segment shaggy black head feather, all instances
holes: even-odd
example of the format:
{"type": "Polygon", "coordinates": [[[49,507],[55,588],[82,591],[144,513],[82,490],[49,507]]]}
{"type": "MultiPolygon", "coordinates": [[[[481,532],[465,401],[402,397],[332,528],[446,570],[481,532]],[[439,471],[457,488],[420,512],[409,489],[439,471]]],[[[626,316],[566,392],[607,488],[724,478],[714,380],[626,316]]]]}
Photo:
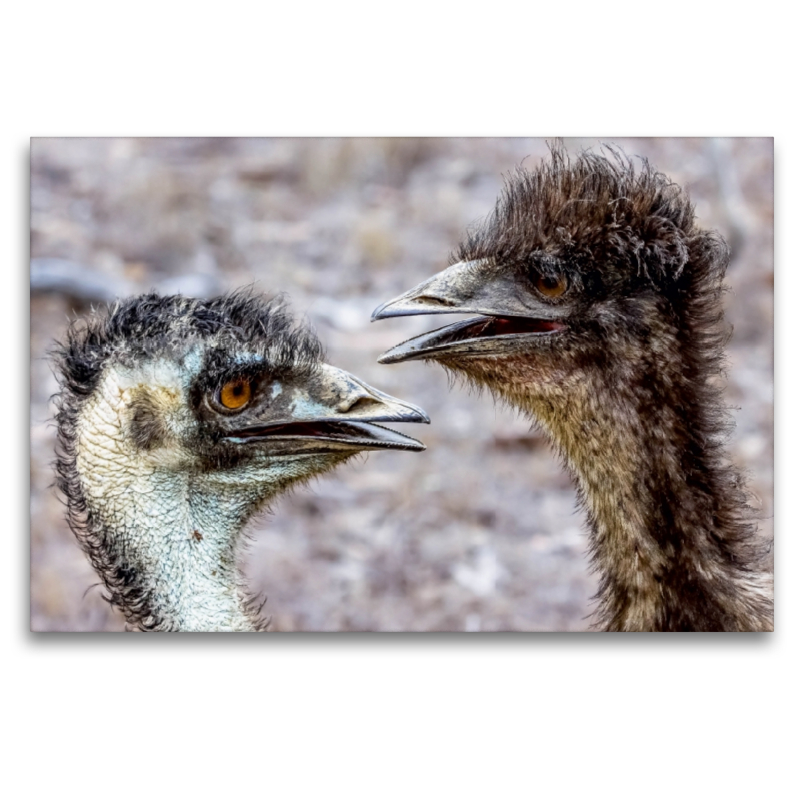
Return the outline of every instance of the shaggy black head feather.
{"type": "Polygon", "coordinates": [[[550,160],[533,170],[520,168],[509,177],[493,212],[483,223],[471,229],[452,258],[452,262],[489,258],[506,263],[524,262],[537,252],[557,253],[562,262],[580,267],[585,278],[597,277],[603,285],[619,287],[644,278],[664,288],[677,280],[688,261],[713,260],[727,249],[720,238],[696,229],[693,206],[680,186],[642,160],[641,167],[618,151],[609,149],[609,158],[586,152],[572,159],[560,148],[553,147],[550,160]]]}
{"type": "Polygon", "coordinates": [[[240,290],[230,294],[206,301],[176,295],[163,297],[153,293],[118,301],[105,310],[100,310],[88,319],[75,320],[67,331],[65,342],[54,350],[54,359],[58,368],[62,387],[77,398],[86,397],[94,391],[105,363],[112,354],[131,361],[164,350],[191,337],[207,337],[223,333],[225,338],[220,346],[240,344],[251,348],[258,347],[276,375],[289,368],[296,371],[313,370],[324,358],[323,346],[309,328],[296,325],[282,297],[269,300],[249,290],[240,290]]]}

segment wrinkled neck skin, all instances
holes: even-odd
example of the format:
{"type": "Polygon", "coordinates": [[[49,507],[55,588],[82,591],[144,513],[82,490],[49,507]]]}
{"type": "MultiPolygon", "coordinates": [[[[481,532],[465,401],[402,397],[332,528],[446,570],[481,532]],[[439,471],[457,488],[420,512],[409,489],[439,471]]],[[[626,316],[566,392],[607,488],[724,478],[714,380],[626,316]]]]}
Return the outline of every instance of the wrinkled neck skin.
{"type": "MultiPolygon", "coordinates": [[[[113,374],[105,378],[100,390],[83,408],[78,425],[77,472],[88,512],[85,530],[78,535],[111,594],[111,600],[122,609],[129,623],[146,630],[179,631],[250,631],[264,628],[256,614],[251,613],[235,563],[241,532],[248,519],[268,501],[271,495],[266,484],[253,481],[252,470],[246,477],[234,469],[210,473],[190,469],[191,456],[179,447],[138,450],[126,434],[131,388],[120,384],[113,374]]],[[[286,487],[272,484],[272,494],[286,487]]]]}
{"type": "Polygon", "coordinates": [[[718,445],[701,434],[695,419],[703,413],[686,380],[678,375],[637,374],[587,366],[560,373],[550,365],[538,370],[533,359],[522,357],[497,365],[470,366],[470,374],[508,402],[528,413],[544,429],[575,479],[582,504],[586,507],[590,528],[590,550],[600,577],[598,626],[611,631],[717,630],[772,630],[771,594],[767,576],[755,566],[754,525],[741,520],[736,474],[722,457],[718,445]]]}
{"type": "MultiPolygon", "coordinates": [[[[241,491],[235,496],[220,493],[218,486],[202,479],[176,475],[165,470],[141,471],[132,481],[127,474],[119,492],[109,485],[102,506],[98,497],[98,522],[104,538],[145,594],[143,606],[122,606],[128,620],[148,630],[193,631],[252,631],[258,629],[258,619],[250,615],[236,566],[239,531],[261,500],[241,491]]],[[[97,484],[85,479],[87,494],[91,494],[97,484]]]]}

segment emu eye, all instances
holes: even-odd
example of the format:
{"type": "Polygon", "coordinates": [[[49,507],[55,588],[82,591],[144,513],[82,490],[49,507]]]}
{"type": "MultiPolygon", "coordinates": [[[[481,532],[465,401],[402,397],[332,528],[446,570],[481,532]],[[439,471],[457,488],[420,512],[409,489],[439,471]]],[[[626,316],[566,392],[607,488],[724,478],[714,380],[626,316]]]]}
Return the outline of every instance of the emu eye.
{"type": "Polygon", "coordinates": [[[222,406],[231,410],[237,410],[242,408],[250,401],[252,393],[251,382],[244,378],[238,378],[228,382],[221,387],[219,394],[219,400],[222,406]]]}
{"type": "Polygon", "coordinates": [[[538,275],[534,281],[536,289],[544,296],[550,298],[556,298],[562,296],[566,291],[568,287],[567,277],[562,274],[554,277],[543,275],[538,275]]]}

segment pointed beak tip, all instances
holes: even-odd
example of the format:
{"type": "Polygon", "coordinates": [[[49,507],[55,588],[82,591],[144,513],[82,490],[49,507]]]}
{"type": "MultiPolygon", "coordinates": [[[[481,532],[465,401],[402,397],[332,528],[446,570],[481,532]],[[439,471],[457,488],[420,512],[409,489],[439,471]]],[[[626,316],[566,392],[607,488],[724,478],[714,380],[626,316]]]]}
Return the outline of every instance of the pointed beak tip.
{"type": "Polygon", "coordinates": [[[371,317],[371,321],[377,321],[385,319],[416,315],[425,312],[424,308],[419,308],[415,298],[408,295],[404,295],[387,302],[376,308],[371,317]]]}
{"type": "Polygon", "coordinates": [[[430,424],[431,420],[427,413],[422,410],[423,409],[418,409],[419,414],[419,418],[417,421],[422,424],[430,424]]]}
{"type": "Polygon", "coordinates": [[[384,309],[389,305],[391,301],[390,302],[384,303],[378,306],[372,313],[370,320],[370,322],[374,322],[380,320],[384,318],[384,309]]]}
{"type": "Polygon", "coordinates": [[[398,345],[386,351],[377,358],[377,363],[384,365],[394,364],[403,362],[405,360],[401,345],[398,345]],[[399,349],[401,352],[397,353],[399,349]]]}
{"type": "Polygon", "coordinates": [[[410,403],[402,402],[402,406],[404,406],[405,411],[397,420],[397,422],[423,424],[430,424],[431,421],[429,415],[420,407],[410,403]]]}
{"type": "Polygon", "coordinates": [[[407,447],[407,452],[422,452],[428,449],[423,443],[417,441],[416,445],[407,447]]]}
{"type": "Polygon", "coordinates": [[[394,348],[387,351],[377,358],[377,363],[383,365],[392,364],[396,362],[392,355],[394,348]]]}

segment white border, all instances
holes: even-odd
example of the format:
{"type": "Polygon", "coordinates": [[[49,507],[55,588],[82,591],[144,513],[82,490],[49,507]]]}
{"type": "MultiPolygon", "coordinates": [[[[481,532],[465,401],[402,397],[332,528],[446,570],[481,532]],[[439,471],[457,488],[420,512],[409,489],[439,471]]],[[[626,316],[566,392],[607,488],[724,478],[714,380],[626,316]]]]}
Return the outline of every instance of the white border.
{"type": "Polygon", "coordinates": [[[18,5],[6,15],[3,55],[3,210],[8,286],[3,317],[4,340],[15,361],[3,417],[16,453],[5,474],[13,510],[3,530],[5,783],[15,796],[46,796],[53,790],[96,792],[116,797],[261,793],[278,798],[340,794],[369,797],[460,796],[625,797],[787,795],[797,778],[788,771],[796,754],[798,598],[791,572],[798,541],[792,453],[797,450],[796,351],[797,257],[790,242],[798,216],[797,27],[775,1],[745,8],[677,2],[666,5],[569,3],[560,11],[531,4],[297,4],[294,11],[265,2],[116,4],[79,2],[18,5]],[[761,637],[578,637],[318,636],[226,641],[214,638],[32,636],[28,632],[26,446],[26,303],[28,137],[32,135],[202,135],[220,135],[751,135],[776,137],[776,337],[778,633],[761,637]]]}

